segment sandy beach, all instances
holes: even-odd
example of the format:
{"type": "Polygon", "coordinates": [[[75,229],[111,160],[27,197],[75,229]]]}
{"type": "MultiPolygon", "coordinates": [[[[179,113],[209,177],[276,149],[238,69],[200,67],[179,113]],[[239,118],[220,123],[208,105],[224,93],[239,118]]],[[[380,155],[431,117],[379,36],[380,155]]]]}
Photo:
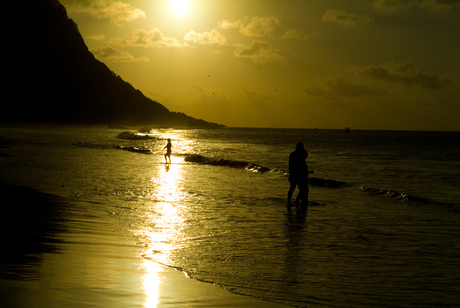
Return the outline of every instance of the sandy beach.
{"type": "Polygon", "coordinates": [[[135,240],[121,233],[110,218],[111,213],[106,213],[109,219],[104,220],[97,208],[83,203],[77,204],[68,203],[62,198],[24,187],[2,184],[0,190],[5,200],[12,200],[5,209],[1,224],[3,231],[5,249],[1,259],[0,306],[9,308],[32,307],[144,307],[152,308],[171,307],[285,307],[285,306],[235,294],[209,283],[202,282],[186,277],[183,272],[142,258],[143,247],[139,247],[135,240]]]}

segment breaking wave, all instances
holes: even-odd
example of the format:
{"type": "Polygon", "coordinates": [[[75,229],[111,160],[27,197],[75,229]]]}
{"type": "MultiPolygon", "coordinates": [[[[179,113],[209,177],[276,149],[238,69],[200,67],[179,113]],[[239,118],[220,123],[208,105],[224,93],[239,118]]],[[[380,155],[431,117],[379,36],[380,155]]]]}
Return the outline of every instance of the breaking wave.
{"type": "Polygon", "coordinates": [[[117,137],[118,139],[133,140],[150,140],[155,139],[153,140],[159,139],[161,139],[154,135],[149,133],[137,132],[132,132],[127,131],[120,133],[117,137]]]}
{"type": "Polygon", "coordinates": [[[279,170],[261,166],[256,164],[244,161],[238,161],[226,159],[218,159],[206,157],[202,155],[198,154],[187,154],[184,160],[188,162],[200,163],[201,164],[219,166],[225,166],[234,168],[238,168],[245,169],[249,171],[258,172],[262,173],[267,172],[279,171],[279,170]]]}
{"type": "MultiPolygon", "coordinates": [[[[344,181],[340,181],[331,179],[324,179],[316,177],[309,177],[308,181],[310,186],[338,189],[340,188],[353,187],[358,188],[361,192],[392,199],[396,201],[408,202],[422,204],[433,204],[439,206],[443,206],[451,208],[455,210],[460,210],[460,206],[456,204],[442,202],[438,202],[428,199],[409,195],[392,190],[379,189],[373,188],[367,188],[363,186],[357,186],[344,181]]],[[[220,166],[244,169],[254,172],[266,173],[267,172],[277,172],[285,176],[289,176],[287,172],[279,169],[273,169],[255,164],[250,162],[208,157],[198,154],[187,154],[184,161],[207,165],[220,166]]]]}
{"type": "MultiPolygon", "coordinates": [[[[255,164],[250,162],[244,161],[234,161],[236,160],[210,158],[199,154],[188,154],[184,160],[188,162],[200,163],[201,164],[219,166],[225,166],[235,168],[245,169],[249,171],[256,172],[264,173],[269,172],[275,172],[280,173],[286,176],[289,174],[284,171],[277,169],[273,169],[255,164]]],[[[348,186],[352,186],[346,182],[333,180],[329,179],[324,179],[313,177],[309,177],[309,184],[313,186],[327,187],[332,188],[339,188],[348,186]]]]}
{"type": "Polygon", "coordinates": [[[447,202],[442,202],[426,198],[414,196],[403,193],[397,191],[385,189],[372,188],[368,187],[361,186],[357,188],[362,192],[377,196],[379,196],[392,199],[396,201],[408,202],[420,204],[428,204],[452,209],[455,211],[460,211],[460,204],[453,203],[447,202]]]}

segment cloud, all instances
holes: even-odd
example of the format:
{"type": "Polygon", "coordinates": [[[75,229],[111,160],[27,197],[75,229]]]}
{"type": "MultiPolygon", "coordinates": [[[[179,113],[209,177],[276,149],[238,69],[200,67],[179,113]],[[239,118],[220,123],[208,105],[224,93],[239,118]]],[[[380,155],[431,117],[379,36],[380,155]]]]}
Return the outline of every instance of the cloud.
{"type": "Polygon", "coordinates": [[[106,39],[106,38],[104,34],[94,34],[96,35],[92,35],[87,37],[88,39],[97,40],[102,40],[106,39]]]}
{"type": "Polygon", "coordinates": [[[101,48],[90,49],[90,50],[94,55],[97,58],[101,60],[109,60],[113,62],[133,62],[146,61],[150,61],[150,59],[146,56],[145,55],[138,58],[135,58],[131,53],[117,50],[111,47],[99,47],[101,48]]]}
{"type": "MultiPolygon", "coordinates": [[[[272,16],[270,17],[254,17],[250,19],[238,20],[223,20],[218,24],[218,28],[223,29],[239,29],[241,34],[245,36],[252,37],[267,37],[274,36],[277,30],[281,23],[278,17],[272,16]]],[[[310,39],[318,36],[320,32],[313,32],[309,34],[306,34],[296,28],[292,28],[285,31],[280,37],[284,39],[310,39]]]]}
{"type": "Polygon", "coordinates": [[[318,37],[320,33],[315,31],[309,34],[306,34],[299,30],[295,28],[284,31],[286,32],[280,37],[284,39],[305,39],[305,40],[313,38],[318,37]]]}
{"type": "Polygon", "coordinates": [[[99,19],[109,19],[113,23],[120,26],[139,18],[146,18],[145,12],[128,4],[121,1],[105,0],[61,0],[69,12],[82,13],[87,13],[99,19]]]}
{"type": "Polygon", "coordinates": [[[429,8],[437,10],[444,9],[448,9],[452,8],[456,6],[460,6],[460,0],[376,0],[373,5],[374,10],[379,10],[394,11],[402,9],[410,8],[414,7],[429,8]]]}
{"type": "Polygon", "coordinates": [[[194,31],[185,34],[184,39],[186,41],[193,42],[191,43],[198,44],[211,44],[224,45],[228,44],[228,40],[216,30],[214,29],[210,31],[210,32],[206,31],[202,33],[197,33],[194,31]]]}
{"type": "Polygon", "coordinates": [[[219,23],[218,27],[222,29],[236,29],[240,28],[243,24],[241,20],[233,21],[227,20],[223,20],[219,23]]]}
{"type": "Polygon", "coordinates": [[[452,86],[456,87],[460,89],[460,74],[452,74],[447,78],[450,80],[452,80],[452,86]]]}
{"type": "Polygon", "coordinates": [[[155,28],[151,30],[139,29],[133,32],[132,34],[125,38],[112,39],[111,43],[117,46],[123,47],[127,46],[132,47],[159,48],[164,47],[168,48],[173,47],[184,47],[189,46],[185,43],[182,43],[178,40],[174,38],[169,38],[164,36],[159,29],[155,28]]]}
{"type": "Polygon", "coordinates": [[[452,8],[456,6],[460,6],[460,1],[458,0],[423,0],[421,4],[419,5],[422,7],[437,9],[448,9],[452,8]]]}
{"type": "Polygon", "coordinates": [[[325,82],[324,87],[315,87],[304,90],[309,94],[314,96],[318,96],[326,98],[339,97],[352,97],[375,96],[381,96],[389,94],[385,89],[356,84],[347,81],[340,77],[336,77],[332,79],[325,82]]]}
{"type": "Polygon", "coordinates": [[[378,0],[374,2],[373,7],[375,10],[379,10],[394,11],[405,8],[415,5],[414,1],[410,1],[392,0],[378,0]]]}
{"type": "Polygon", "coordinates": [[[240,29],[240,33],[246,36],[255,37],[263,37],[272,35],[280,23],[279,19],[273,16],[271,17],[254,17],[249,20],[235,20],[237,21],[224,20],[219,23],[219,28],[226,29],[240,29]]]}
{"type": "Polygon", "coordinates": [[[249,23],[245,26],[240,29],[240,32],[244,35],[248,36],[263,37],[272,34],[275,29],[275,27],[281,23],[277,17],[253,17],[249,23]]]}
{"type": "Polygon", "coordinates": [[[401,63],[395,63],[391,61],[384,64],[376,66],[368,66],[359,68],[355,67],[348,68],[362,76],[369,76],[379,80],[381,80],[403,84],[411,87],[418,86],[431,89],[441,89],[451,84],[455,83],[452,78],[448,78],[442,79],[437,76],[418,70],[412,62],[408,61],[401,63]]]}
{"type": "Polygon", "coordinates": [[[322,19],[323,22],[336,22],[340,24],[345,27],[350,27],[355,25],[359,23],[369,23],[371,19],[368,16],[364,15],[359,16],[355,14],[337,10],[327,10],[323,16],[322,19]]]}
{"type": "Polygon", "coordinates": [[[254,40],[251,46],[247,46],[241,43],[233,52],[236,57],[243,57],[248,58],[257,63],[264,63],[273,61],[283,58],[280,54],[278,49],[276,49],[267,42],[262,41],[254,40]]]}

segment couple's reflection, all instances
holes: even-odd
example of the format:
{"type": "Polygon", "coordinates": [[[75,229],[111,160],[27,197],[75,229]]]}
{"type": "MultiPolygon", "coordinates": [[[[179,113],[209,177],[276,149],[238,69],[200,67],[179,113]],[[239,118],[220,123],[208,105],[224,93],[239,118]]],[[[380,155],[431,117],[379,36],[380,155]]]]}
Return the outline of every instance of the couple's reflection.
{"type": "MultiPolygon", "coordinates": [[[[293,206],[289,205],[287,206],[286,223],[286,228],[289,232],[293,232],[300,231],[305,227],[306,227],[306,221],[308,209],[308,206],[293,206]]],[[[297,234],[293,234],[291,235],[295,235],[297,234]]]]}
{"type": "Polygon", "coordinates": [[[286,251],[284,262],[285,273],[286,277],[284,279],[293,283],[294,288],[290,289],[292,292],[296,292],[295,284],[303,279],[305,273],[299,272],[299,268],[303,268],[302,264],[305,262],[306,257],[305,252],[308,245],[307,215],[308,209],[307,207],[298,207],[288,206],[285,216],[285,226],[284,230],[285,235],[286,251]]]}

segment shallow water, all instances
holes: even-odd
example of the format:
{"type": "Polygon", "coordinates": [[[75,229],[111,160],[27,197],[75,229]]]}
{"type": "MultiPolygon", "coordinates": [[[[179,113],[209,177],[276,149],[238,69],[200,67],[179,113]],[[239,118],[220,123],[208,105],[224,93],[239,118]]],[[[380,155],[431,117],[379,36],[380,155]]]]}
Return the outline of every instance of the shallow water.
{"type": "MultiPolygon", "coordinates": [[[[89,246],[85,233],[109,248],[95,247],[94,255],[74,257],[76,271],[93,266],[100,267],[99,258],[107,259],[106,270],[114,275],[128,275],[129,271],[117,268],[117,258],[122,257],[124,248],[137,256],[132,267],[144,267],[148,279],[148,266],[160,263],[179,269],[196,279],[213,283],[233,292],[293,306],[375,307],[455,307],[460,301],[460,266],[457,261],[460,254],[459,171],[459,133],[353,131],[347,134],[341,131],[315,130],[237,129],[213,130],[152,130],[150,140],[129,140],[115,138],[123,131],[94,127],[35,127],[3,127],[0,132],[10,144],[2,152],[12,157],[0,157],[2,180],[13,184],[31,187],[62,197],[75,207],[57,217],[65,225],[73,225],[59,240],[89,246]],[[308,164],[315,178],[347,184],[336,188],[323,184],[310,186],[310,200],[315,203],[304,210],[285,206],[287,190],[287,158],[297,141],[303,141],[309,151],[308,164]],[[164,165],[163,150],[167,137],[173,141],[173,165],[164,165]],[[186,161],[190,154],[199,154],[212,164],[186,161]],[[263,168],[242,168],[240,162],[263,168]]],[[[110,287],[119,277],[91,277],[75,274],[72,284],[107,289],[107,297],[115,301],[114,292],[120,287],[110,287]]],[[[156,307],[143,301],[149,288],[137,281],[120,296],[132,297],[139,306],[156,307]]],[[[56,244],[54,250],[45,253],[39,265],[25,262],[24,267],[52,268],[49,262],[56,263],[56,253],[68,246],[56,244]]],[[[72,296],[61,288],[52,286],[58,296],[72,296]]]]}

